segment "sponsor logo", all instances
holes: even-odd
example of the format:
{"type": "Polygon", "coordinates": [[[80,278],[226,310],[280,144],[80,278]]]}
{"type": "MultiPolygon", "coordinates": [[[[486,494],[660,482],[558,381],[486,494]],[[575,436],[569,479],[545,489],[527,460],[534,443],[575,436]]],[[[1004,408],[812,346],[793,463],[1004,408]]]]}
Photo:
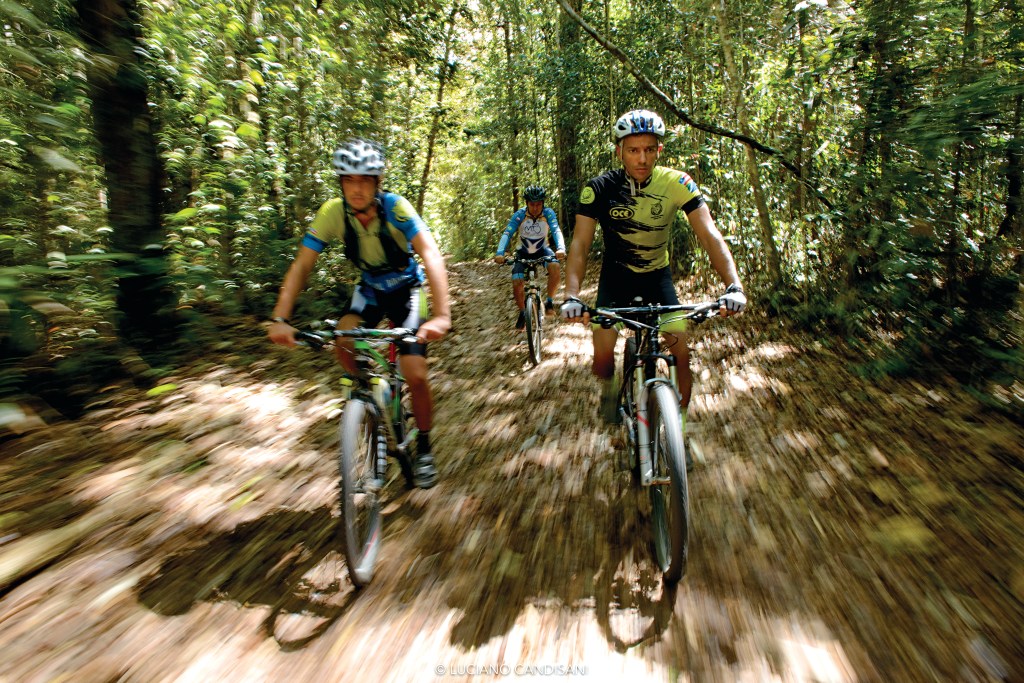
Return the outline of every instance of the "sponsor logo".
{"type": "Polygon", "coordinates": [[[622,206],[611,207],[609,211],[609,216],[614,219],[619,220],[626,220],[633,217],[634,213],[633,208],[622,206]]]}
{"type": "Polygon", "coordinates": [[[592,203],[595,199],[595,193],[592,187],[587,186],[582,192],[579,200],[581,204],[588,204],[592,203]]]}
{"type": "Polygon", "coordinates": [[[658,203],[653,204],[650,209],[652,217],[660,217],[663,212],[663,206],[660,202],[656,202],[658,203]]]}
{"type": "Polygon", "coordinates": [[[399,222],[404,223],[410,221],[415,213],[414,209],[407,200],[401,199],[395,205],[393,210],[395,219],[399,222]]]}

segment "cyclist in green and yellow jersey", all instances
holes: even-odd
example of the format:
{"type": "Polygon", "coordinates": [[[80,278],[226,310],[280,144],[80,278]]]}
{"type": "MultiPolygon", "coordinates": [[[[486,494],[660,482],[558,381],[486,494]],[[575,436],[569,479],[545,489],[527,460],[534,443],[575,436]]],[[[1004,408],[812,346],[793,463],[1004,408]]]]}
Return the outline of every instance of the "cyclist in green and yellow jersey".
{"type": "MultiPolygon", "coordinates": [[[[597,223],[601,225],[605,247],[595,307],[631,307],[638,296],[645,304],[679,304],[669,265],[669,237],[678,210],[682,211],[727,289],[721,298],[723,315],[739,313],[746,307],[746,300],[731,252],[721,235],[695,182],[685,172],[657,166],[666,127],[659,115],[647,110],[632,110],[619,117],[613,128],[617,157],[624,166],[589,180],[581,194],[566,270],[566,299],[561,308],[564,319],[590,322],[578,297],[597,223]]],[[[602,411],[606,419],[614,422],[617,392],[614,382],[614,349],[617,331],[593,326],[593,373],[602,380],[602,411]]],[[[679,318],[662,327],[666,333],[665,345],[677,359],[679,388],[684,417],[691,390],[688,343],[685,336],[686,321],[679,318]]]]}
{"type": "MultiPolygon", "coordinates": [[[[346,330],[362,325],[376,327],[385,317],[397,326],[416,329],[416,341],[398,343],[400,368],[411,393],[413,411],[419,431],[416,457],[413,463],[414,484],[424,489],[435,485],[438,475],[429,438],[433,414],[432,395],[427,375],[426,342],[442,338],[451,329],[447,275],[444,260],[427,226],[406,198],[381,189],[386,161],[382,147],[374,142],[356,138],[345,143],[333,154],[333,165],[343,196],[325,201],[304,236],[297,254],[284,279],[267,334],[274,343],[295,346],[295,330],[288,319],[321,251],[338,242],[344,245],[346,257],[361,270],[361,279],[337,327],[346,330]],[[426,282],[431,288],[434,311],[431,316],[423,286],[426,282]]],[[[361,373],[348,343],[337,344],[339,359],[350,373],[361,373]]]]}

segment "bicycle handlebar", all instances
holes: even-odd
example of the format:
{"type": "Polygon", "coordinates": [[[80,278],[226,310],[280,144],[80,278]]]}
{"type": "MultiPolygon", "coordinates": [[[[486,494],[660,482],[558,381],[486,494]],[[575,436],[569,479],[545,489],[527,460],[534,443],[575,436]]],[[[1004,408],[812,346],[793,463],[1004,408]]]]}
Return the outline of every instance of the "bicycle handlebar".
{"type": "MultiPolygon", "coordinates": [[[[327,345],[337,337],[343,337],[367,341],[403,341],[407,343],[414,343],[418,341],[415,335],[416,331],[410,328],[394,328],[384,329],[358,327],[345,330],[336,329],[319,331],[305,330],[298,330],[295,335],[298,344],[318,348],[322,348],[327,345]]],[[[334,321],[324,321],[330,323],[334,321]]]]}
{"type": "Polygon", "coordinates": [[[612,308],[608,307],[596,308],[583,304],[583,310],[591,315],[592,321],[602,325],[607,324],[622,323],[633,330],[643,328],[653,330],[657,330],[661,325],[651,325],[625,316],[630,314],[653,318],[666,313],[688,311],[684,318],[699,323],[718,315],[721,307],[720,301],[707,301],[702,303],[665,305],[659,304],[612,308]]]}
{"type": "Polygon", "coordinates": [[[557,263],[561,261],[555,256],[539,256],[535,258],[521,258],[516,255],[505,256],[505,260],[501,265],[513,265],[517,263],[522,263],[526,264],[533,263],[557,263]]]}

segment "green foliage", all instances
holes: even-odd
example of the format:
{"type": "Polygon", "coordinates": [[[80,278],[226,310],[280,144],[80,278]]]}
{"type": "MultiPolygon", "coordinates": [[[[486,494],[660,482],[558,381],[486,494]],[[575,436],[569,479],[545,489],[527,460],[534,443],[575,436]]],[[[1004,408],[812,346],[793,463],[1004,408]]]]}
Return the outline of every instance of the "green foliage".
{"type": "MultiPolygon", "coordinates": [[[[997,236],[1010,199],[1008,151],[1023,144],[1019,105],[1024,89],[1024,24],[1014,3],[827,2],[624,2],[580,3],[581,13],[691,117],[728,128],[738,124],[741,102],[751,136],[777,148],[802,168],[810,188],[761,157],[761,183],[784,270],[781,283],[767,283],[764,240],[742,145],[680,124],[672,118],[661,163],[689,172],[699,184],[751,290],[764,289],[754,298],[796,322],[848,341],[864,355],[863,372],[912,373],[940,363],[968,382],[1020,371],[1020,314],[1014,254],[1024,247],[1022,228],[997,236]],[[732,83],[724,67],[719,17],[727,18],[740,83],[732,83]]],[[[389,149],[387,188],[414,200],[425,190],[423,214],[445,252],[457,260],[490,256],[524,186],[535,182],[549,187],[549,205],[570,210],[579,183],[616,165],[608,133],[616,115],[638,105],[665,111],[611,56],[568,22],[554,3],[482,3],[458,8],[453,53],[445,60],[452,3],[431,0],[271,3],[143,0],[144,66],[164,169],[163,228],[172,284],[183,310],[266,316],[301,235],[324,200],[339,193],[328,159],[338,141],[354,134],[375,137],[389,149]],[[436,135],[426,188],[421,187],[435,123],[436,135]],[[577,162],[576,178],[563,177],[569,156],[577,162]],[[437,101],[440,74],[448,75],[442,101],[437,101]]],[[[34,308],[22,306],[24,292],[43,292],[85,316],[110,317],[119,269],[104,200],[108,192],[91,127],[92,107],[83,78],[87,56],[73,35],[69,2],[0,1],[0,18],[8,28],[0,56],[0,267],[19,268],[14,284],[2,290],[8,349],[31,352],[34,308]]],[[[356,275],[337,248],[323,256],[301,311],[313,318],[333,315],[347,297],[356,275]]],[[[678,275],[694,275],[713,292],[718,278],[684,220],[674,227],[671,246],[678,275]]]]}

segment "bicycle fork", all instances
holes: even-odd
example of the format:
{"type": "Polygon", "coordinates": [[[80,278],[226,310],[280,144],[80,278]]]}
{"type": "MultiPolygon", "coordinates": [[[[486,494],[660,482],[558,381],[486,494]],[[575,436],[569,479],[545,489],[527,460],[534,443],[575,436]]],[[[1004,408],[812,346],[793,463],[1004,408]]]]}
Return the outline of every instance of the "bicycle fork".
{"type": "Polygon", "coordinates": [[[657,435],[652,433],[649,417],[648,402],[654,388],[657,384],[663,384],[672,388],[675,395],[675,368],[671,366],[669,379],[658,377],[644,380],[639,370],[633,373],[634,380],[634,394],[637,404],[633,419],[628,415],[624,415],[624,420],[630,420],[635,431],[639,462],[640,482],[641,486],[664,485],[670,484],[670,478],[666,476],[655,477],[653,472],[652,445],[657,435]]]}

